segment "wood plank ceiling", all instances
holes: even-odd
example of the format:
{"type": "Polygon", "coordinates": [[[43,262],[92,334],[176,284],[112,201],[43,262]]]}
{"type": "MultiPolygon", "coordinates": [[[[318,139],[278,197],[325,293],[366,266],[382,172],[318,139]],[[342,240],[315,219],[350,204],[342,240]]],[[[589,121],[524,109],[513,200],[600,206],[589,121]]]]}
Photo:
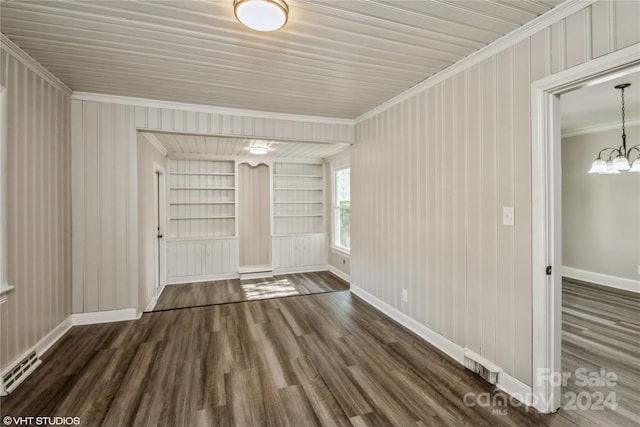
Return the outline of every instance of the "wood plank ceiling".
{"type": "MultiPolygon", "coordinates": [[[[248,153],[247,149],[252,143],[250,139],[240,138],[223,137],[153,132],[141,132],[144,137],[160,144],[170,153],[233,156],[255,156],[248,153]]],[[[283,157],[305,159],[324,159],[340,152],[348,148],[348,144],[335,144],[304,142],[282,141],[269,141],[269,157],[283,157]]]]}
{"type": "Polygon", "coordinates": [[[288,0],[290,11],[289,22],[281,31],[260,33],[245,28],[234,19],[232,0],[182,1],[20,1],[2,0],[0,30],[75,91],[90,92],[237,108],[345,118],[355,118],[549,10],[562,0],[464,1],[460,0],[328,1],[288,0]]]}

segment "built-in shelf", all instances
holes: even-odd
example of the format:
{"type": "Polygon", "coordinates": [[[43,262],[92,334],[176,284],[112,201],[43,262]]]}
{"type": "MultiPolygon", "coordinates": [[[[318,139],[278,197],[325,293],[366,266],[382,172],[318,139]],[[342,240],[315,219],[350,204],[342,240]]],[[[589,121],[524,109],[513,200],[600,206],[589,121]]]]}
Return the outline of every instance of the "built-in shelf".
{"type": "Polygon", "coordinates": [[[275,201],[274,204],[323,204],[323,201],[275,201]]]}
{"type": "Polygon", "coordinates": [[[175,241],[179,239],[200,239],[230,237],[235,236],[235,217],[236,189],[235,162],[227,160],[211,160],[169,159],[169,191],[169,240],[175,241]]]}
{"type": "Polygon", "coordinates": [[[170,175],[176,175],[197,176],[233,176],[236,174],[232,173],[212,173],[192,172],[170,172],[170,175]]]}
{"type": "Polygon", "coordinates": [[[321,214],[293,214],[289,215],[274,215],[275,218],[287,218],[306,217],[323,217],[323,215],[321,214]]]}
{"type": "Polygon", "coordinates": [[[274,235],[308,234],[324,232],[324,213],[323,204],[324,169],[321,163],[299,163],[275,162],[273,169],[273,201],[274,235]]]}
{"type": "Polygon", "coordinates": [[[233,205],[236,203],[232,202],[203,202],[195,201],[193,202],[171,202],[170,205],[233,205]]]}
{"type": "Polygon", "coordinates": [[[170,187],[170,190],[206,190],[210,191],[217,190],[227,190],[225,191],[234,190],[236,189],[233,187],[170,187]]]}
{"type": "Polygon", "coordinates": [[[274,174],[273,176],[277,178],[286,178],[290,177],[297,178],[323,178],[323,176],[321,175],[309,175],[291,174],[274,174]]]}

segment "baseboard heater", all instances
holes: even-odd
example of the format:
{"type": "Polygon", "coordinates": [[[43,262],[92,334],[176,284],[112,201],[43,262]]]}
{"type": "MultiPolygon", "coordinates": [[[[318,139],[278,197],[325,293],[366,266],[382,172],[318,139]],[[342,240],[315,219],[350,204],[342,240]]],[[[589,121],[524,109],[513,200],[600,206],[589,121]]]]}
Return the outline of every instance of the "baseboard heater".
{"type": "Polygon", "coordinates": [[[477,374],[486,381],[493,385],[496,385],[498,381],[500,372],[503,370],[498,366],[468,349],[464,349],[464,364],[467,369],[477,374]]]}
{"type": "Polygon", "coordinates": [[[35,370],[42,362],[37,356],[35,350],[28,354],[6,373],[1,377],[2,383],[0,386],[0,395],[6,395],[10,393],[23,381],[27,378],[29,374],[35,370]]]}

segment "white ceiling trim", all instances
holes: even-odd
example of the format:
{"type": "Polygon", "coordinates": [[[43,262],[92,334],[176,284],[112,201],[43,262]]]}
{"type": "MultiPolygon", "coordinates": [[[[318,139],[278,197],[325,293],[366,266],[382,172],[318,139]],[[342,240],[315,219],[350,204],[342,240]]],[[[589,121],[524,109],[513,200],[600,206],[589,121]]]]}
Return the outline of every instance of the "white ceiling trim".
{"type": "Polygon", "coordinates": [[[566,0],[565,2],[555,7],[524,25],[446,68],[360,116],[355,119],[356,124],[372,117],[451,77],[487,59],[505,49],[527,38],[557,22],[595,3],[598,0],[566,0]]]}
{"type": "MultiPolygon", "coordinates": [[[[234,160],[240,162],[247,162],[247,163],[255,161],[255,158],[244,156],[222,155],[204,154],[182,153],[172,153],[170,152],[167,157],[168,159],[185,160],[234,160]]],[[[276,157],[264,156],[259,158],[259,162],[286,162],[312,164],[322,164],[324,163],[323,159],[298,158],[290,157],[276,157]]]]}
{"type": "Polygon", "coordinates": [[[345,125],[354,125],[355,121],[351,119],[291,114],[232,108],[211,106],[200,104],[194,104],[169,101],[164,101],[142,98],[73,91],[71,98],[75,100],[99,102],[133,106],[142,107],[179,110],[202,113],[236,116],[267,119],[315,123],[345,125]]]}
{"type": "Polygon", "coordinates": [[[157,150],[163,155],[166,156],[169,152],[167,148],[163,145],[153,133],[149,132],[142,132],[142,136],[157,150]]]}
{"type": "MultiPolygon", "coordinates": [[[[615,122],[605,123],[603,124],[579,128],[574,129],[570,129],[562,132],[561,136],[564,138],[577,136],[595,133],[605,131],[612,130],[621,129],[621,124],[620,120],[615,122]]],[[[626,127],[636,126],[640,126],[640,119],[636,119],[634,120],[626,121],[626,127]]]]}
{"type": "Polygon", "coordinates": [[[48,70],[41,64],[29,55],[22,49],[2,33],[0,33],[0,39],[2,47],[5,50],[12,56],[22,63],[50,84],[68,94],[72,94],[72,90],[48,70]]]}

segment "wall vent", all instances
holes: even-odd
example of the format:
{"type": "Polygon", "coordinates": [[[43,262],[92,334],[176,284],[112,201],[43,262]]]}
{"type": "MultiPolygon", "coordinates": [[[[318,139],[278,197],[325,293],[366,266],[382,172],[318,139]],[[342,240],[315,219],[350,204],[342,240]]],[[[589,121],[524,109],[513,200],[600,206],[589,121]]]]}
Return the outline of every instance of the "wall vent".
{"type": "Polygon", "coordinates": [[[0,395],[6,395],[12,392],[36,367],[40,365],[41,361],[36,355],[36,351],[33,351],[27,355],[20,361],[2,377],[1,391],[0,395]]]}
{"type": "Polygon", "coordinates": [[[466,368],[477,374],[486,381],[493,385],[497,385],[499,374],[502,370],[501,368],[484,358],[465,348],[464,355],[464,364],[466,368]]]}

